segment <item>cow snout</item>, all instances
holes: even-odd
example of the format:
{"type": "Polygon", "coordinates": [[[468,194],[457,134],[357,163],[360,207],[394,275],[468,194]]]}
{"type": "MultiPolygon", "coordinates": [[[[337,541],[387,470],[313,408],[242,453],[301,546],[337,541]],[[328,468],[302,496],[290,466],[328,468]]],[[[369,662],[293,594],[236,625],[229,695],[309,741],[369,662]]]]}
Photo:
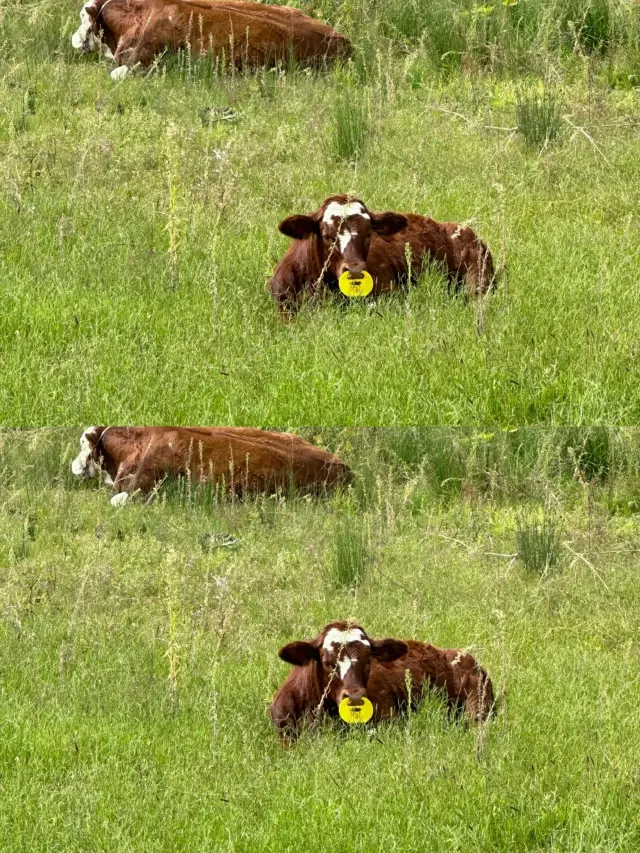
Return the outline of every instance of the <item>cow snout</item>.
{"type": "Polygon", "coordinates": [[[71,466],[71,470],[74,475],[79,477],[85,475],[85,470],[86,466],[79,458],[75,458],[72,462],[71,466]]]}
{"type": "Polygon", "coordinates": [[[361,260],[359,261],[345,261],[340,264],[338,272],[338,277],[347,271],[351,276],[358,277],[366,270],[366,263],[361,260]]]}
{"type": "Polygon", "coordinates": [[[347,699],[351,702],[356,702],[356,703],[366,697],[366,688],[344,688],[340,693],[339,698],[339,702],[344,701],[342,700],[347,699]]]}

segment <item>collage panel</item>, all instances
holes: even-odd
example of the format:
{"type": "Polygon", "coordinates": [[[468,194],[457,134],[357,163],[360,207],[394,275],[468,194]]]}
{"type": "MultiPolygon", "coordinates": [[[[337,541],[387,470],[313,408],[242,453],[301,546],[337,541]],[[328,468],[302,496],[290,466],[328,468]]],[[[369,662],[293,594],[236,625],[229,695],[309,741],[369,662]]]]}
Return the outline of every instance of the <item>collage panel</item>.
{"type": "Polygon", "coordinates": [[[180,429],[144,431],[153,484],[142,479],[124,501],[113,459],[140,442],[140,428],[0,431],[0,670],[2,681],[2,788],[0,832],[2,850],[437,850],[636,850],[638,845],[638,591],[640,436],[637,428],[479,430],[447,428],[305,429],[289,435],[289,481],[265,483],[265,449],[282,446],[286,433],[200,429],[201,448],[194,454],[191,435],[182,474],[166,460],[179,443],[180,429]],[[221,478],[211,462],[212,441],[225,443],[229,462],[246,432],[260,452],[246,451],[243,478],[221,478]],[[293,482],[312,456],[325,465],[320,481],[293,482]]]}
{"type": "Polygon", "coordinates": [[[640,32],[636,5],[616,0],[506,0],[482,5],[468,0],[330,0],[294,7],[227,0],[64,0],[52,5],[6,0],[0,16],[0,300],[0,424],[30,427],[100,423],[262,426],[312,424],[339,426],[590,424],[638,423],[639,234],[638,71],[640,32]]]}

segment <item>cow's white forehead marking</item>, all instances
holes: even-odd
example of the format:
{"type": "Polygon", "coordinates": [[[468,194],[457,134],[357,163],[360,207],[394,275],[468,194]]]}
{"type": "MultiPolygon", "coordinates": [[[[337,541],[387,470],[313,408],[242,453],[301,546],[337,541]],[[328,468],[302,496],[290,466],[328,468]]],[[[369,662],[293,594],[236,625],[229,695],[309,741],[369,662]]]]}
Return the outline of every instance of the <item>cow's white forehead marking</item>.
{"type": "Polygon", "coordinates": [[[110,501],[111,505],[115,507],[119,507],[123,505],[128,501],[129,497],[128,492],[120,492],[112,497],[110,501]]]}
{"type": "Polygon", "coordinates": [[[323,649],[327,650],[331,650],[333,645],[345,646],[350,643],[359,642],[365,645],[369,646],[370,644],[360,629],[351,629],[344,631],[335,628],[331,628],[327,633],[324,639],[323,645],[323,649]]]}
{"type": "Polygon", "coordinates": [[[330,224],[334,218],[345,219],[351,216],[360,216],[369,220],[369,215],[361,203],[357,202],[352,202],[345,205],[337,202],[331,202],[324,211],[323,222],[330,224]]]}

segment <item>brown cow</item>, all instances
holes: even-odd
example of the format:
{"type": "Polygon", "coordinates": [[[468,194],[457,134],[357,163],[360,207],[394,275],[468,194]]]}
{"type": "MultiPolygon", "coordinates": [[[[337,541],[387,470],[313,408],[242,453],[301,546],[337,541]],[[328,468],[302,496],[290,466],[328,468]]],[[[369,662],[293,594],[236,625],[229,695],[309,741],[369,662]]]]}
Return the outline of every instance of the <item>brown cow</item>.
{"type": "Polygon", "coordinates": [[[81,25],[72,37],[72,47],[83,52],[98,50],[116,61],[117,68],[111,73],[112,79],[122,79],[133,65],[147,66],[166,49],[184,49],[188,44],[195,55],[224,55],[227,62],[235,66],[275,65],[280,61],[294,60],[299,63],[319,65],[326,61],[350,54],[351,46],[347,39],[327,25],[308,16],[297,9],[284,6],[272,6],[246,0],[117,0],[90,0],[81,9],[81,25]]]}
{"type": "Polygon", "coordinates": [[[313,214],[291,216],[279,223],[279,231],[295,240],[274,271],[269,287],[284,316],[293,314],[305,299],[309,299],[323,283],[330,291],[337,291],[339,277],[345,271],[357,275],[366,269],[374,279],[373,296],[391,292],[406,282],[409,274],[408,255],[411,263],[411,277],[415,280],[426,261],[434,261],[441,264],[451,283],[458,289],[463,282],[469,295],[486,294],[495,280],[492,256],[487,247],[469,227],[455,223],[441,222],[417,214],[370,211],[360,199],[345,195],[329,196],[313,214]]]}
{"type": "Polygon", "coordinates": [[[313,445],[297,435],[247,428],[133,427],[97,427],[86,428],[80,439],[81,449],[71,466],[74,475],[85,478],[100,476],[117,491],[111,501],[114,506],[122,505],[135,490],[148,494],[163,477],[189,474],[193,482],[223,483],[226,490],[238,494],[246,492],[270,492],[291,487],[308,491],[320,491],[351,480],[351,470],[334,455],[313,445]]]}
{"type": "Polygon", "coordinates": [[[455,712],[463,709],[469,720],[483,722],[490,715],[494,702],[492,683],[486,672],[470,654],[456,649],[441,649],[419,641],[388,639],[377,640],[368,636],[361,625],[339,621],[328,624],[314,640],[292,642],[279,650],[280,658],[294,667],[276,694],[270,709],[271,716],[284,743],[297,736],[303,722],[312,724],[321,712],[336,718],[340,702],[345,698],[356,703],[366,695],[374,706],[373,722],[394,717],[406,709],[408,703],[407,672],[410,678],[412,707],[418,703],[426,689],[437,689],[443,693],[451,710],[455,712]]]}

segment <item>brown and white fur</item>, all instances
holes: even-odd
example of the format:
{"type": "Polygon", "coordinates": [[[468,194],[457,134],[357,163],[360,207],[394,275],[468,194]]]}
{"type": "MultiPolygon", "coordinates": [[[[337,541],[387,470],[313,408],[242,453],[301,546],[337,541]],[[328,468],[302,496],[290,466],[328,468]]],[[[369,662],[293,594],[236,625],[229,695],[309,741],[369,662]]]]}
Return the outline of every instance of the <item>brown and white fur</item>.
{"type": "Polygon", "coordinates": [[[136,65],[149,66],[162,51],[183,49],[188,45],[194,56],[209,54],[224,56],[229,65],[242,66],[272,65],[292,59],[299,63],[317,65],[351,54],[351,46],[347,39],[327,25],[291,7],[270,5],[244,0],[89,0],[80,11],[81,24],[72,37],[72,46],[82,52],[100,50],[118,66],[111,74],[113,79],[121,79],[136,65]]]}
{"type": "Polygon", "coordinates": [[[294,241],[276,267],[268,286],[283,315],[291,315],[322,286],[337,292],[339,276],[346,271],[356,275],[367,269],[374,282],[372,293],[374,297],[396,290],[405,283],[410,274],[415,280],[426,262],[436,262],[441,265],[451,284],[458,290],[463,284],[469,296],[486,294],[495,282],[492,256],[487,247],[469,227],[457,223],[441,222],[414,213],[375,212],[368,209],[362,200],[343,194],[328,197],[313,214],[290,216],[279,223],[279,230],[294,241]]]}
{"type": "Polygon", "coordinates": [[[192,482],[222,483],[226,491],[241,494],[249,492],[271,492],[292,487],[305,491],[317,492],[350,482],[352,475],[350,469],[334,455],[293,434],[246,428],[136,427],[111,427],[97,426],[86,429],[80,438],[81,451],[71,464],[72,474],[83,478],[102,477],[116,492],[110,503],[121,506],[134,492],[150,493],[159,481],[168,476],[190,475],[192,482]]]}
{"type": "Polygon", "coordinates": [[[373,723],[392,718],[406,710],[409,702],[415,707],[427,689],[436,689],[442,693],[452,711],[464,711],[468,720],[481,722],[488,718],[494,704],[493,688],[489,676],[470,654],[458,649],[443,649],[415,640],[373,639],[359,624],[337,621],[327,624],[313,640],[292,642],[280,649],[279,657],[294,667],[275,695],[270,710],[271,717],[284,742],[296,737],[304,723],[312,724],[319,714],[338,715],[338,706],[345,697],[356,702],[366,696],[373,705],[373,723]],[[407,672],[410,678],[411,696],[407,689],[407,672]]]}

